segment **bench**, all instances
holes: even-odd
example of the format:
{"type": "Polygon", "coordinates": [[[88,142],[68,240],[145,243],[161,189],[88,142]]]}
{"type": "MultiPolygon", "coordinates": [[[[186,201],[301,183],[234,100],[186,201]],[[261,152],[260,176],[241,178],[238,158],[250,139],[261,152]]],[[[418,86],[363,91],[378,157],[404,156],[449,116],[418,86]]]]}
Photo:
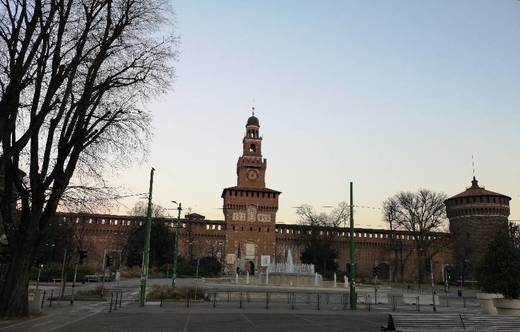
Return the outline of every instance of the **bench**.
{"type": "Polygon", "coordinates": [[[441,330],[446,331],[464,331],[464,327],[460,315],[426,314],[389,314],[388,323],[386,328],[381,329],[385,331],[426,331],[428,330],[437,331],[441,330]]]}
{"type": "Polygon", "coordinates": [[[516,316],[512,316],[500,315],[496,316],[480,315],[462,315],[464,324],[467,330],[472,330],[486,328],[495,331],[520,331],[520,317],[516,316]]]}
{"type": "Polygon", "coordinates": [[[387,327],[382,327],[382,331],[399,331],[403,332],[410,331],[476,331],[520,331],[520,318],[516,316],[491,316],[472,314],[433,314],[389,314],[387,327]]]}

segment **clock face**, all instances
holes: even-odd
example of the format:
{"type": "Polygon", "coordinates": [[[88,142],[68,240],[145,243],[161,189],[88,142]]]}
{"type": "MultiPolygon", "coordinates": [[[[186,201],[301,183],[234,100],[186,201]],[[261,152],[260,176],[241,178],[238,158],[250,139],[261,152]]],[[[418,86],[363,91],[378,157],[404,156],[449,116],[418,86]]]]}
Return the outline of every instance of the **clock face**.
{"type": "Polygon", "coordinates": [[[247,174],[247,176],[249,180],[253,180],[257,179],[258,175],[257,171],[253,170],[249,170],[247,174]]]}

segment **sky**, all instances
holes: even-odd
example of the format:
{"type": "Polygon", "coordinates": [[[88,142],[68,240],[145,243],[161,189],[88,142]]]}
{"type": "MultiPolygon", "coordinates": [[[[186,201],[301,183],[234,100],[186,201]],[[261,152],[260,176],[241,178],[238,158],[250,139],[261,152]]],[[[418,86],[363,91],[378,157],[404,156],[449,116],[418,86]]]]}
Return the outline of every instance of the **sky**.
{"type": "MultiPolygon", "coordinates": [[[[176,31],[181,40],[176,68],[177,76],[170,92],[147,105],[153,116],[153,141],[146,159],[136,156],[136,164],[112,175],[112,184],[122,186],[130,193],[147,192],[150,166],[156,168],[153,202],[173,209],[172,199],[209,219],[223,220],[221,192],[223,188],[236,185],[236,162],[241,153],[245,125],[253,104],[260,122],[264,157],[268,159],[266,181],[269,188],[281,191],[277,223],[297,223],[296,206],[309,204],[326,213],[325,206],[348,200],[348,181],[354,182],[354,204],[379,208],[385,199],[401,191],[415,191],[426,188],[453,196],[471,185],[473,154],[477,179],[486,189],[512,196],[510,220],[520,218],[520,2],[515,0],[349,1],[183,1],[173,1],[176,18],[176,31]]],[[[356,226],[385,228],[380,209],[360,208],[355,213],[356,226]]],[[[123,214],[136,202],[134,198],[123,200],[113,212],[123,214]]]]}

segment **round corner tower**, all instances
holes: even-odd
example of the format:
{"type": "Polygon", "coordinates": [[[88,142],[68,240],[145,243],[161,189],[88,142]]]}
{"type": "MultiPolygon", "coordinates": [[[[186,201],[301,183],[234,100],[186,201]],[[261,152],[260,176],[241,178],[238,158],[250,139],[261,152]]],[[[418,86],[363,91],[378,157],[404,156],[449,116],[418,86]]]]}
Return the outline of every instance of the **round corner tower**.
{"type": "Polygon", "coordinates": [[[510,213],[509,203],[511,198],[507,196],[487,190],[483,187],[480,187],[477,180],[473,176],[472,185],[463,192],[450,198],[445,201],[446,210],[449,221],[449,228],[455,243],[456,264],[457,276],[463,279],[474,279],[474,269],[486,251],[489,243],[491,242],[498,231],[507,229],[508,217],[510,213]]]}

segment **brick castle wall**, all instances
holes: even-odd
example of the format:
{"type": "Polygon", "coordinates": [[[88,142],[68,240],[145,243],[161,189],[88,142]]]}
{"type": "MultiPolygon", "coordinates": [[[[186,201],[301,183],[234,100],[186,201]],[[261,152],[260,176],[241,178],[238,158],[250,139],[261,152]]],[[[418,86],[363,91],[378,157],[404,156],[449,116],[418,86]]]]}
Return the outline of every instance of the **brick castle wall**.
{"type": "MultiPolygon", "coordinates": [[[[309,230],[305,226],[290,224],[276,224],[272,230],[265,225],[254,223],[248,224],[248,228],[231,228],[222,221],[181,219],[180,238],[180,255],[187,258],[194,258],[208,256],[212,256],[224,263],[227,243],[226,238],[254,241],[258,244],[259,252],[270,250],[274,240],[274,261],[279,262],[285,262],[288,249],[291,249],[293,260],[299,263],[299,258],[304,246],[301,240],[301,233],[309,230]]],[[[85,264],[101,269],[105,250],[111,253],[117,263],[119,259],[118,255],[122,253],[131,234],[144,224],[145,219],[141,217],[88,214],[58,214],[62,221],[72,223],[82,234],[83,246],[90,251],[85,264]]],[[[355,237],[357,270],[359,278],[371,278],[373,265],[388,269],[388,275],[381,279],[388,279],[393,272],[394,257],[391,234],[388,230],[364,229],[355,229],[355,237]]],[[[348,228],[338,228],[325,230],[324,236],[331,238],[338,252],[338,262],[339,270],[344,271],[346,264],[350,262],[348,246],[349,240],[348,228]]],[[[404,276],[407,281],[415,281],[417,260],[414,254],[413,243],[409,234],[405,232],[400,232],[396,234],[403,243],[403,252],[406,257],[404,276]]],[[[447,246],[434,257],[434,276],[436,281],[442,281],[443,265],[454,264],[454,256],[451,246],[447,246]]],[[[152,222],[162,222],[167,224],[173,234],[175,231],[175,220],[168,218],[154,218],[152,222]]],[[[432,236],[441,241],[451,241],[448,233],[437,233],[432,236]]]]}

